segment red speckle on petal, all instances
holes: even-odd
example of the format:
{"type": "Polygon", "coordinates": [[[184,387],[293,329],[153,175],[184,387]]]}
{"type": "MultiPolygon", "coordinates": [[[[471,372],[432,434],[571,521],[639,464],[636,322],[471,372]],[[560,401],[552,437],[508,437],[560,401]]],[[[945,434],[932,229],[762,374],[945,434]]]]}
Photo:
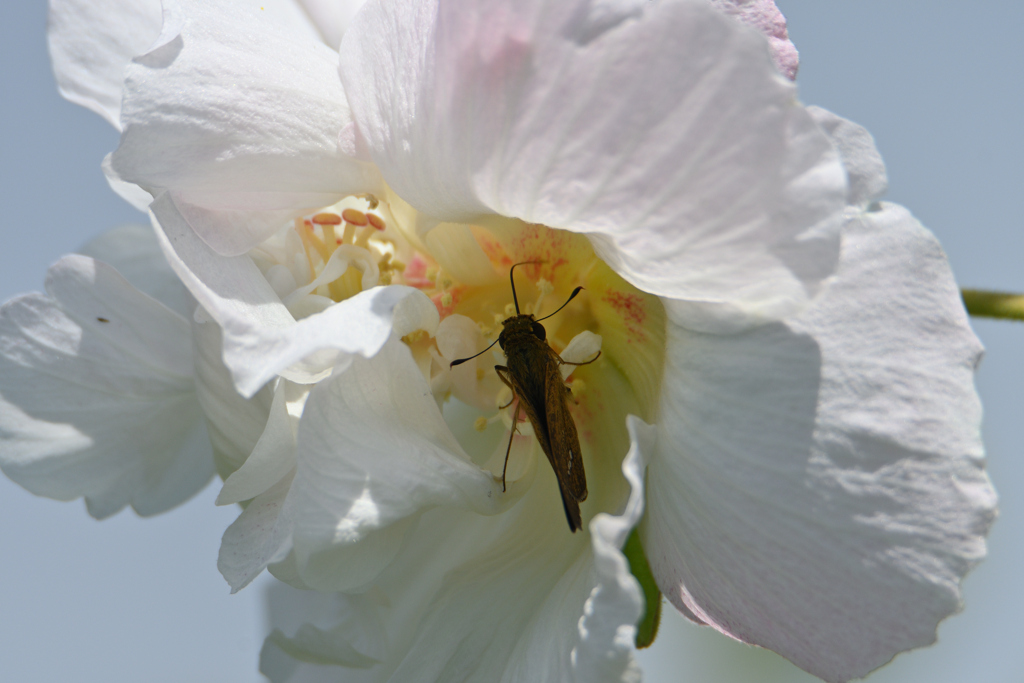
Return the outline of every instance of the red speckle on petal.
{"type": "Polygon", "coordinates": [[[602,299],[610,305],[621,318],[629,333],[627,344],[636,341],[642,343],[648,339],[644,330],[647,314],[643,299],[640,295],[615,291],[606,291],[602,299]]]}
{"type": "Polygon", "coordinates": [[[434,286],[434,282],[426,276],[428,266],[426,260],[417,254],[413,257],[403,273],[403,278],[406,284],[418,288],[430,288],[434,286]]]}

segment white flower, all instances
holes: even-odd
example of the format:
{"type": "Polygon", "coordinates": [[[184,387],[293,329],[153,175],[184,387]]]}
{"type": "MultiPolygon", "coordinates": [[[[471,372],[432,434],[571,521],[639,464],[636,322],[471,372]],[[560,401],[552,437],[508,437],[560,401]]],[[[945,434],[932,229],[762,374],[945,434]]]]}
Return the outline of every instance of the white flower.
{"type": "MultiPolygon", "coordinates": [[[[658,587],[687,616],[736,638],[773,649],[827,681],[862,676],[905,649],[930,643],[938,621],[958,608],[960,578],[981,556],[996,500],[982,466],[973,372],[979,353],[943,255],[929,234],[902,208],[875,203],[885,186],[882,163],[865,131],[822,110],[804,110],[762,39],[700,1],[368,2],[348,21],[311,3],[319,30],[289,3],[241,8],[218,2],[165,4],[163,18],[58,2],[51,36],[61,89],[107,115],[124,133],[106,168],[115,186],[136,199],[149,191],[162,252],[200,305],[191,323],[159,341],[192,352],[173,375],[206,417],[224,487],[218,502],[247,504],[224,537],[219,566],[236,591],[266,567],[292,586],[336,593],[317,607],[316,623],[270,636],[262,669],[276,681],[302,673],[375,680],[636,680],[632,639],[645,602],[620,550],[636,524],[658,587]],[[508,394],[480,358],[450,371],[448,363],[484,348],[509,313],[509,265],[540,260],[522,271],[517,300],[531,313],[552,312],[578,284],[586,291],[546,324],[548,341],[570,362],[603,355],[571,380],[588,482],[583,534],[565,529],[556,481],[524,425],[514,442],[503,489],[508,394]],[[83,13],[97,32],[70,29],[83,13]],[[142,54],[129,33],[156,41],[142,54]]],[[[2,362],[45,371],[48,363],[22,352],[48,329],[77,324],[60,362],[77,369],[90,360],[74,340],[105,325],[53,287],[45,305],[61,312],[24,323],[17,299],[0,313],[2,362]]],[[[37,437],[44,449],[2,460],[7,473],[21,482],[20,462],[48,463],[64,414],[40,438],[16,420],[39,402],[30,383],[15,388],[3,377],[2,437],[17,450],[37,437]]],[[[110,293],[100,263],[71,259],[88,277],[73,280],[97,302],[141,297],[125,285],[110,293]]],[[[777,64],[789,64],[765,4],[724,3],[751,23],[773,25],[777,64]]],[[[57,472],[43,494],[94,496],[57,472]]],[[[139,326],[164,314],[149,303],[126,309],[139,326]]],[[[88,424],[124,430],[97,408],[88,424]]],[[[135,429],[159,445],[161,421],[135,429]]],[[[112,471],[102,461],[87,468],[98,479],[112,471]]]]}

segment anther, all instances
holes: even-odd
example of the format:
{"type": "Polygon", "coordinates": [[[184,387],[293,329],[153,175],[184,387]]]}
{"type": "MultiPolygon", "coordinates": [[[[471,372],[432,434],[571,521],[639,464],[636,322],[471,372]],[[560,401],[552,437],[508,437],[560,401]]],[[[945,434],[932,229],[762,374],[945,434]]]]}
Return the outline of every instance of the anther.
{"type": "Polygon", "coordinates": [[[338,225],[342,223],[342,218],[336,214],[330,213],[318,213],[312,217],[311,222],[320,225],[338,225]]]}
{"type": "Polygon", "coordinates": [[[366,216],[369,223],[371,225],[376,229],[382,231],[384,230],[386,226],[385,221],[381,217],[377,215],[369,212],[366,216]]]}
{"type": "Polygon", "coordinates": [[[364,226],[368,224],[368,220],[366,214],[356,209],[349,208],[342,211],[342,218],[348,223],[358,226],[364,226]]]}

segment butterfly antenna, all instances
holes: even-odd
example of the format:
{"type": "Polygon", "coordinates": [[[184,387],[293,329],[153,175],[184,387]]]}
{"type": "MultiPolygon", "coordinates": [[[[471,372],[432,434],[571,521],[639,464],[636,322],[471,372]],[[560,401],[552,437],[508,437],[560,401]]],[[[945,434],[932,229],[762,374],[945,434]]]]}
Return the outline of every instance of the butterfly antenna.
{"type": "Polygon", "coordinates": [[[533,264],[534,265],[539,265],[543,263],[543,261],[528,261],[514,264],[510,269],[510,280],[516,312],[517,315],[521,315],[517,298],[514,280],[514,270],[517,266],[533,264]]]}
{"type": "Polygon", "coordinates": [[[550,314],[536,321],[539,322],[547,319],[553,316],[559,312],[570,302],[584,289],[582,286],[577,286],[566,301],[557,310],[550,314]]]}
{"type": "Polygon", "coordinates": [[[473,359],[481,355],[493,347],[498,341],[497,339],[480,352],[474,355],[469,357],[456,360],[450,363],[450,368],[452,368],[463,363],[473,359]]]}

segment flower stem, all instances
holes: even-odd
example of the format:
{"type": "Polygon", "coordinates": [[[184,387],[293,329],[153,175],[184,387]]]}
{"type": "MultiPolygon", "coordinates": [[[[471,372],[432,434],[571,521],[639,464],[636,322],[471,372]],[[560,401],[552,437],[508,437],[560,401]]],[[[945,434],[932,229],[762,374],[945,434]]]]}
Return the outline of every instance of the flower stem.
{"type": "Polygon", "coordinates": [[[968,289],[960,290],[969,315],[974,316],[1024,321],[1024,295],[1011,293],[968,289]]]}

